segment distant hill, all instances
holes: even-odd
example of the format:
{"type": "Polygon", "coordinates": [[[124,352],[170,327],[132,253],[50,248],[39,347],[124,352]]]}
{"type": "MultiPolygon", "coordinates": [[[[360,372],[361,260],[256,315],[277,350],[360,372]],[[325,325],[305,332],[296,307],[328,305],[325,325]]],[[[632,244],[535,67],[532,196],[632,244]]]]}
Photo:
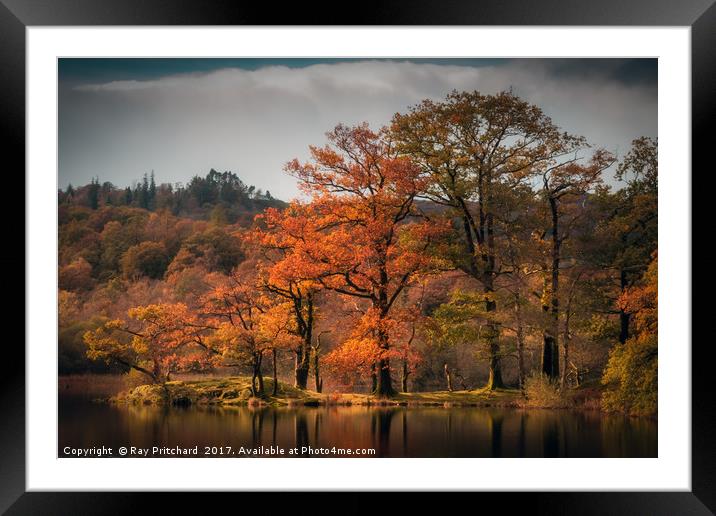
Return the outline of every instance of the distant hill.
{"type": "Polygon", "coordinates": [[[118,187],[109,182],[100,183],[98,179],[93,179],[89,184],[76,187],[69,185],[66,190],[58,190],[58,202],[60,206],[83,206],[93,210],[108,206],[124,206],[140,208],[150,211],[169,211],[173,216],[202,220],[215,220],[216,222],[246,226],[250,225],[255,215],[268,207],[284,208],[287,203],[272,197],[271,193],[246,184],[234,173],[229,171],[221,172],[211,169],[205,177],[195,176],[185,185],[181,183],[165,183],[157,185],[153,173],[147,174],[131,187],[118,187]]]}

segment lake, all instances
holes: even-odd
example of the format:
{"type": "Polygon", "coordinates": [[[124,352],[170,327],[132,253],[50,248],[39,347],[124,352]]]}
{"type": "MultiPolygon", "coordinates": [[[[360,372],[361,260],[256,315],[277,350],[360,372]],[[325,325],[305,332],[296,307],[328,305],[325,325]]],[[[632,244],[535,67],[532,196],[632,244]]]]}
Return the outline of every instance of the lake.
{"type": "Polygon", "coordinates": [[[382,408],[358,406],[342,407],[256,408],[243,407],[231,408],[198,407],[182,408],[112,405],[75,401],[61,401],[59,409],[59,457],[76,456],[77,450],[105,447],[106,456],[119,456],[119,447],[135,447],[137,451],[126,456],[153,457],[180,456],[199,457],[291,456],[310,457],[351,456],[345,450],[371,457],[657,457],[657,424],[655,420],[603,415],[596,411],[531,410],[487,408],[398,407],[382,408]]]}

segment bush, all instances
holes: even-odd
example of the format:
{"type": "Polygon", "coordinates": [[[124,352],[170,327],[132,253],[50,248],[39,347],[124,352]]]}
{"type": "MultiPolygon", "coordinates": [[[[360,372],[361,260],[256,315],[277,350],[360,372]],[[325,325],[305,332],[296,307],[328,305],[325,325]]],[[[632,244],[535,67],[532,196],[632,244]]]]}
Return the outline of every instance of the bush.
{"type": "Polygon", "coordinates": [[[569,399],[564,396],[559,388],[558,382],[540,373],[530,375],[526,378],[525,383],[526,406],[536,408],[566,408],[570,406],[569,399]]]}
{"type": "Polygon", "coordinates": [[[634,336],[622,344],[617,345],[611,352],[601,381],[606,387],[602,401],[603,410],[623,412],[630,415],[653,416],[657,413],[658,339],[658,261],[655,253],[653,259],[644,275],[640,284],[625,291],[618,301],[620,308],[631,314],[634,322],[634,336]]]}
{"type": "Polygon", "coordinates": [[[602,400],[602,408],[607,411],[616,411],[637,416],[651,416],[656,415],[658,406],[657,390],[658,368],[657,347],[658,343],[656,335],[650,335],[629,339],[625,344],[616,346],[611,352],[604,373],[602,382],[606,387],[602,400]]]}

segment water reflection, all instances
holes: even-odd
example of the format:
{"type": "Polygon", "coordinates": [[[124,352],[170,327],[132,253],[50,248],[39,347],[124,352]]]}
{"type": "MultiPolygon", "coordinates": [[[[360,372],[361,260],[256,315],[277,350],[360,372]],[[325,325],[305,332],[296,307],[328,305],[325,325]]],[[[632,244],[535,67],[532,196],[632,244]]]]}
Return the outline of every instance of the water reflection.
{"type": "Polygon", "coordinates": [[[251,447],[254,449],[262,445],[261,438],[263,426],[264,415],[264,411],[251,411],[251,432],[252,436],[251,447]]]}
{"type": "Polygon", "coordinates": [[[308,454],[302,450],[310,445],[308,431],[308,424],[305,412],[296,411],[294,414],[295,442],[295,447],[299,450],[301,457],[308,454]]]}
{"type": "Polygon", "coordinates": [[[371,434],[373,446],[376,450],[378,455],[387,457],[391,456],[390,452],[391,422],[397,411],[389,409],[374,409],[370,411],[371,423],[371,434]]]}
{"type": "Polygon", "coordinates": [[[83,447],[101,446],[174,447],[230,446],[234,449],[268,447],[299,450],[295,456],[317,456],[306,448],[374,448],[378,457],[655,457],[657,452],[657,426],[655,421],[602,415],[596,412],[462,408],[397,408],[339,407],[317,408],[167,408],[143,406],[111,406],[83,403],[62,403],[60,407],[59,428],[60,456],[64,446],[83,447]]]}
{"type": "Polygon", "coordinates": [[[501,415],[488,414],[491,442],[491,447],[492,457],[502,457],[502,432],[503,416],[501,415]]]}

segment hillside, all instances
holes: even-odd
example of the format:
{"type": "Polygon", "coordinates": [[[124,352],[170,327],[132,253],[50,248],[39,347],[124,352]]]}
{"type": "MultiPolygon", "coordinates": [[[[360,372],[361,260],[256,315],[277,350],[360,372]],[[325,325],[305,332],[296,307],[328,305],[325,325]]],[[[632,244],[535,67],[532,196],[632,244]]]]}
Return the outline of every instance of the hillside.
{"type": "Polygon", "coordinates": [[[286,203],[272,197],[270,191],[246,184],[234,173],[229,171],[221,172],[211,169],[205,177],[195,176],[185,185],[181,183],[170,183],[156,184],[153,172],[130,186],[123,188],[118,187],[109,182],[100,183],[99,179],[93,179],[89,184],[77,187],[70,185],[64,190],[58,190],[58,201],[61,216],[66,207],[83,207],[94,210],[109,206],[117,207],[124,206],[144,209],[153,212],[167,211],[175,216],[201,220],[216,220],[221,223],[249,225],[254,215],[269,207],[284,207],[286,203]]]}
{"type": "MultiPolygon", "coordinates": [[[[103,363],[92,363],[87,358],[81,334],[97,325],[102,319],[126,314],[127,304],[136,301],[148,302],[171,299],[184,302],[189,294],[201,292],[211,274],[227,274],[246,259],[240,235],[253,224],[254,217],[269,207],[281,208],[287,204],[260,190],[246,185],[233,173],[211,171],[204,177],[196,176],[186,185],[155,184],[153,174],[131,187],[123,188],[93,180],[90,184],[58,191],[58,253],[60,300],[59,368],[62,373],[88,371],[105,372],[109,367],[103,363]]],[[[124,371],[115,365],[110,370],[124,371]]]]}

